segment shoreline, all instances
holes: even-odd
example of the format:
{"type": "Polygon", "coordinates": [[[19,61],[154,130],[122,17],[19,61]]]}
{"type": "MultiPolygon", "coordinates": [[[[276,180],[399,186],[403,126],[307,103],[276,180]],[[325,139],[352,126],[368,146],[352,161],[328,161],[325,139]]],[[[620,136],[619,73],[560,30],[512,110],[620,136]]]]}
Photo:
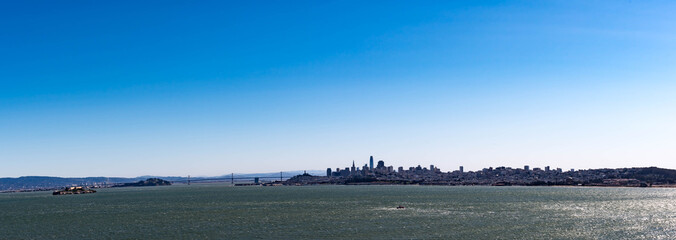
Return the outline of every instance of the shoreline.
{"type": "MultiPolygon", "coordinates": [[[[495,187],[591,187],[614,188],[646,188],[665,189],[676,188],[676,184],[668,185],[655,185],[640,187],[642,186],[624,186],[602,185],[519,185],[515,184],[511,185],[498,185],[476,184],[462,184],[458,185],[444,184],[422,184],[418,183],[408,184],[403,184],[381,182],[377,183],[358,183],[336,184],[327,183],[305,184],[267,185],[263,184],[257,185],[235,186],[237,187],[256,186],[264,186],[268,187],[281,186],[313,186],[324,185],[347,186],[423,186],[440,186],[455,187],[472,186],[495,187]]],[[[56,189],[33,189],[11,190],[0,191],[0,194],[20,193],[35,192],[45,192],[58,190],[56,189]]],[[[193,185],[212,184],[214,183],[193,183],[193,185]]],[[[231,184],[223,184],[227,186],[231,184]]]]}

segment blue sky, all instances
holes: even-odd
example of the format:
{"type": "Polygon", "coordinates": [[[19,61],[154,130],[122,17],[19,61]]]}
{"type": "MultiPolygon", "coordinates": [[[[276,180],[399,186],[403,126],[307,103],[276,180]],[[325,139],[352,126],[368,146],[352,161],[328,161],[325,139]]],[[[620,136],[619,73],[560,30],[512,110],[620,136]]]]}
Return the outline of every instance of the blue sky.
{"type": "Polygon", "coordinates": [[[217,175],[233,172],[265,172],[346,167],[354,160],[363,165],[371,154],[395,167],[434,164],[449,172],[463,164],[468,171],[490,166],[546,166],[572,168],[655,166],[676,168],[676,41],[676,4],[667,1],[430,1],[422,3],[411,1],[140,1],[7,1],[0,3],[0,113],[0,176],[48,175],[57,176],[217,175]]]}

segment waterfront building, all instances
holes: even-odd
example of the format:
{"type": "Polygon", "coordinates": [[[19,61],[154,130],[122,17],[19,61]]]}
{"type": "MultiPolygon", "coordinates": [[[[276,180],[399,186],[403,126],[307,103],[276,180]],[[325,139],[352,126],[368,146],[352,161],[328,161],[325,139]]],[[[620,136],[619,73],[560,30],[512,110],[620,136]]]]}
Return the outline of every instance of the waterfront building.
{"type": "Polygon", "coordinates": [[[374,166],[374,163],[373,156],[370,156],[370,166],[369,164],[370,170],[373,170],[374,166]]]}
{"type": "Polygon", "coordinates": [[[348,168],[346,168],[340,171],[340,176],[346,177],[350,175],[350,169],[348,168]]]}
{"type": "Polygon", "coordinates": [[[331,177],[332,175],[332,169],[331,168],[327,168],[326,173],[327,173],[327,177],[331,177]]]}

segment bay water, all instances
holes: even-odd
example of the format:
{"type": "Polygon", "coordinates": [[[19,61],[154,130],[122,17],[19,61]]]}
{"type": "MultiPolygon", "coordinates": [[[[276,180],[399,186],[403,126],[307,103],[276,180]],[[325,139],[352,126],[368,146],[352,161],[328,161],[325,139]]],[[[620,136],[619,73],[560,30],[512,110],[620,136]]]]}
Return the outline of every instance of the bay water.
{"type": "Polygon", "coordinates": [[[0,194],[0,239],[676,239],[676,189],[638,188],[546,187],[431,186],[345,186],[337,185],[281,187],[235,187],[224,184],[196,184],[192,185],[98,189],[96,194],[52,196],[50,192],[11,193],[0,194]]]}

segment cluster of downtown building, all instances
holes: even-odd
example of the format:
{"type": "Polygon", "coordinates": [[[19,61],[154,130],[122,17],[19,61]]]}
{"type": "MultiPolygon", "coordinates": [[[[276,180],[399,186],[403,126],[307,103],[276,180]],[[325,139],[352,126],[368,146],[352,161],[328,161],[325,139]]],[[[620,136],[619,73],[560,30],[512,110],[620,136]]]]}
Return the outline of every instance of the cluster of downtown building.
{"type": "Polygon", "coordinates": [[[381,176],[385,176],[393,174],[397,175],[398,174],[410,173],[412,174],[435,173],[441,173],[440,169],[436,168],[434,165],[430,165],[430,169],[422,167],[419,165],[416,167],[410,167],[407,171],[403,167],[399,167],[396,172],[392,166],[386,166],[383,160],[378,161],[376,166],[374,168],[374,161],[373,156],[370,156],[369,163],[360,168],[355,166],[354,160],[351,167],[347,167],[343,169],[337,167],[334,172],[331,168],[327,168],[326,173],[326,177],[338,177],[381,176]]]}
{"type": "Polygon", "coordinates": [[[648,182],[644,179],[637,177],[660,168],[633,168],[574,170],[565,171],[560,168],[551,168],[547,166],[543,168],[531,168],[527,165],[522,168],[500,167],[491,167],[476,171],[465,172],[461,165],[456,171],[443,172],[432,164],[427,168],[419,166],[406,169],[400,167],[396,170],[391,166],[385,166],[385,162],[381,160],[374,166],[373,156],[371,156],[368,164],[358,168],[353,161],[351,167],[331,169],[327,168],[325,176],[308,176],[290,179],[289,184],[418,184],[441,185],[569,185],[614,186],[643,186],[662,183],[669,184],[671,180],[662,182],[658,181],[648,182]]]}

